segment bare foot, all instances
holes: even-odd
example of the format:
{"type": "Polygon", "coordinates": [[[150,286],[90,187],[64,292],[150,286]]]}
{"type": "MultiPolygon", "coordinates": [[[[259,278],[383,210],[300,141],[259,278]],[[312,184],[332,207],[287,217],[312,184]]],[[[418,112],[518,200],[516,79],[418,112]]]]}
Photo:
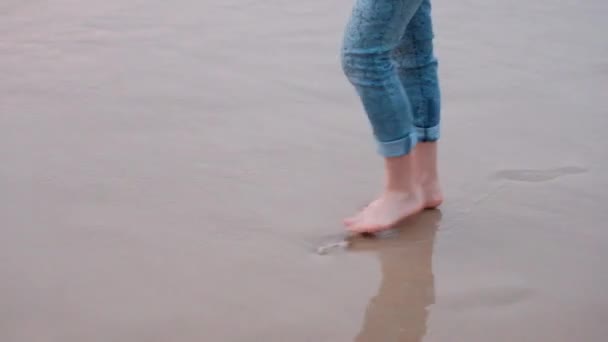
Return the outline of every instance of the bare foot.
{"type": "Polygon", "coordinates": [[[373,233],[392,228],[404,219],[424,209],[435,209],[443,203],[443,196],[440,186],[437,168],[437,142],[425,142],[418,144],[414,150],[408,155],[385,159],[386,183],[385,190],[381,196],[353,217],[346,219],[344,223],[350,231],[358,233],[373,233]]]}
{"type": "Polygon", "coordinates": [[[345,220],[344,223],[350,231],[358,233],[371,233],[392,228],[396,224],[407,217],[416,213],[424,209],[425,205],[425,200],[418,182],[417,171],[417,162],[414,150],[410,154],[392,158],[385,158],[386,185],[382,195],[353,217],[345,220]]]}
{"type": "Polygon", "coordinates": [[[386,192],[356,215],[353,217],[345,220],[345,224],[350,231],[357,233],[373,233],[389,229],[404,219],[423,210],[425,205],[425,201],[420,191],[414,191],[412,192],[386,192]]]}

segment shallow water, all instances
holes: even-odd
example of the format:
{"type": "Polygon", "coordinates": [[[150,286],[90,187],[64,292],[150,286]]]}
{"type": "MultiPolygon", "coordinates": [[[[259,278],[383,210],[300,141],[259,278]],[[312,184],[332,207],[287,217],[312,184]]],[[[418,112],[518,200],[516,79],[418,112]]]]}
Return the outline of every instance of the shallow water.
{"type": "Polygon", "coordinates": [[[361,106],[339,70],[338,47],[351,2],[313,0],[304,2],[227,0],[222,2],[138,0],[4,0],[0,6],[0,334],[1,342],[188,341],[556,341],[605,341],[608,334],[608,275],[603,271],[608,253],[608,190],[607,110],[603,103],[608,85],[607,2],[598,0],[538,1],[525,5],[495,0],[435,1],[435,19],[445,105],[441,162],[448,201],[439,212],[427,212],[380,239],[352,239],[349,246],[318,255],[316,248],[342,240],[341,218],[367,202],[376,191],[381,172],[361,106]]]}

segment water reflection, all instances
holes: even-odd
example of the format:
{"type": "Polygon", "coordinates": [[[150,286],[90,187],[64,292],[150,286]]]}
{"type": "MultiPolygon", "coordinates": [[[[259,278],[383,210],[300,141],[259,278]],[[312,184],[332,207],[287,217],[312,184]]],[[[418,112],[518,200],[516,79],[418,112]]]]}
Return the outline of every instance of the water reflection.
{"type": "Polygon", "coordinates": [[[429,308],[434,302],[435,296],[432,266],[432,259],[434,242],[441,218],[441,213],[437,211],[428,211],[412,219],[390,235],[382,238],[372,239],[358,239],[352,243],[351,248],[355,251],[365,251],[377,253],[381,263],[382,273],[382,281],[377,295],[370,300],[366,312],[363,326],[355,341],[360,342],[418,342],[422,341],[427,332],[427,321],[429,314],[429,308]]]}

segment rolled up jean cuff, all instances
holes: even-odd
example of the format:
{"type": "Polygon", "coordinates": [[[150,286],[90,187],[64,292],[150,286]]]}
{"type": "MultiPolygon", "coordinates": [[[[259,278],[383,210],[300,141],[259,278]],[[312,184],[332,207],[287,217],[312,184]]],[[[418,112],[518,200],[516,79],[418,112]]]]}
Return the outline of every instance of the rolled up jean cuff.
{"type": "Polygon", "coordinates": [[[440,139],[440,127],[441,126],[437,125],[435,126],[426,128],[422,127],[416,127],[416,131],[418,139],[418,142],[434,142],[440,139]]]}
{"type": "Polygon", "coordinates": [[[390,141],[386,142],[377,141],[378,147],[377,149],[379,154],[386,158],[397,157],[404,155],[409,154],[419,140],[415,131],[410,133],[404,137],[397,140],[390,141]]]}

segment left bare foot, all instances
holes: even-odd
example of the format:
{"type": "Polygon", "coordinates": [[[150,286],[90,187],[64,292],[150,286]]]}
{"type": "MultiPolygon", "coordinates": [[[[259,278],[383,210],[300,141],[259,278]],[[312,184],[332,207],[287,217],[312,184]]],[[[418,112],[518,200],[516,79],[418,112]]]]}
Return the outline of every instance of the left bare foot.
{"type": "Polygon", "coordinates": [[[405,192],[387,191],[377,199],[352,218],[346,219],[344,222],[348,230],[357,233],[373,233],[389,229],[404,219],[423,210],[425,205],[425,200],[420,190],[405,192]]]}

